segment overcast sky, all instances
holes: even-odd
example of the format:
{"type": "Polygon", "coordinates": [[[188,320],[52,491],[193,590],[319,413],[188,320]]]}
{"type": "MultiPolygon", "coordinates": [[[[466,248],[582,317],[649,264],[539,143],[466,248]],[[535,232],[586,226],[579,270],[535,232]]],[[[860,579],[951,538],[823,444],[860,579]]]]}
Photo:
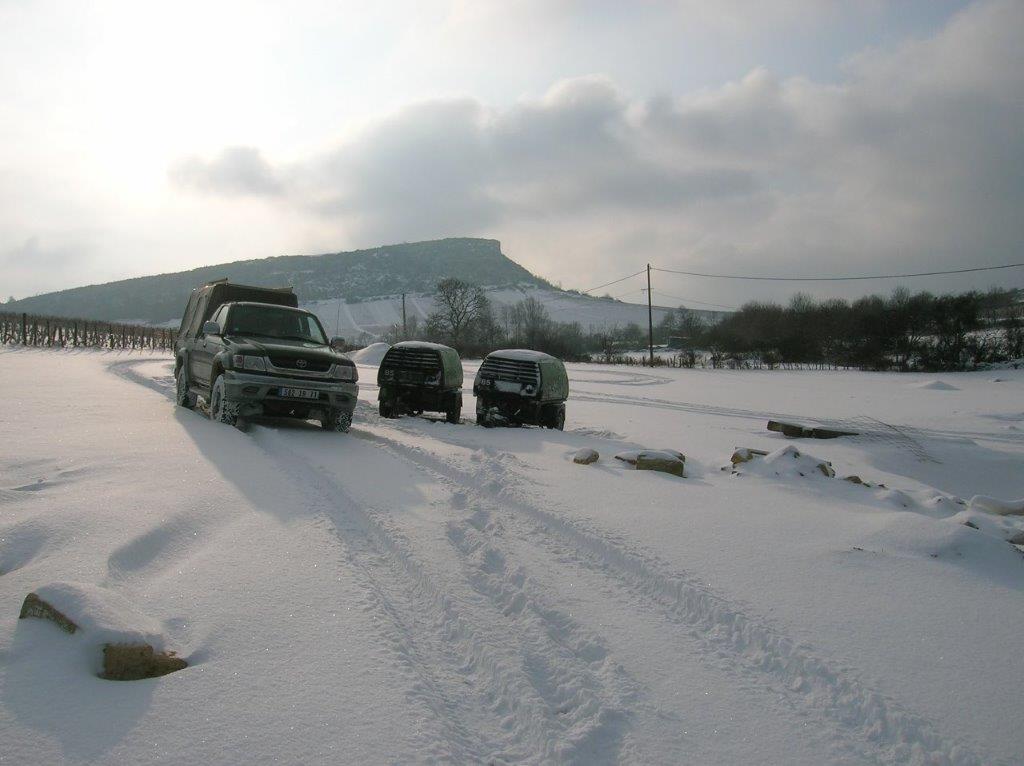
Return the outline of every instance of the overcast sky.
{"type": "MultiPolygon", "coordinates": [[[[923,271],[1024,261],[1024,1],[842,0],[587,2],[540,0],[517,2],[44,2],[0,0],[0,292],[17,296],[237,259],[340,250],[449,236],[500,238],[507,255],[563,287],[586,288],[653,265],[693,271],[803,276],[923,271]]],[[[720,282],[659,273],[657,302],[677,304],[676,296],[726,305],[808,289],[817,295],[847,295],[893,289],[890,283],[808,285],[720,282]]],[[[909,281],[909,287],[941,291],[1024,283],[1024,268],[977,276],[909,281]]],[[[640,302],[636,279],[607,290],[640,302]]]]}

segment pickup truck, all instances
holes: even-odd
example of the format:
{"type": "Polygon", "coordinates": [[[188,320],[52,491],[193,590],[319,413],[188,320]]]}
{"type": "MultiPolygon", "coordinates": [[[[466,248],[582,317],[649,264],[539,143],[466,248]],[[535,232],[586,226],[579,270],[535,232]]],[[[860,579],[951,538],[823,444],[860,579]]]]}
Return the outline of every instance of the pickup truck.
{"type": "Polygon", "coordinates": [[[319,421],[325,430],[346,432],[350,428],[358,393],[358,375],[354,363],[340,352],[341,338],[329,339],[316,315],[298,308],[296,295],[290,290],[253,287],[218,281],[196,288],[191,295],[183,317],[175,350],[176,401],[181,407],[194,408],[201,396],[207,403],[211,420],[242,427],[249,418],[261,416],[284,417],[319,421]]]}

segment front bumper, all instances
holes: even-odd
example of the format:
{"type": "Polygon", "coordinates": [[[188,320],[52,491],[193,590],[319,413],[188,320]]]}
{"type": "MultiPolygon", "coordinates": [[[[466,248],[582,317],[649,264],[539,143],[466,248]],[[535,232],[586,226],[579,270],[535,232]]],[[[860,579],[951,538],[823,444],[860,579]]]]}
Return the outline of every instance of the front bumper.
{"type": "Polygon", "coordinates": [[[237,405],[239,415],[252,416],[264,414],[273,415],[292,415],[302,417],[312,417],[317,414],[325,414],[325,410],[339,410],[352,413],[356,405],[359,390],[358,383],[332,380],[328,381],[265,375],[236,371],[225,371],[225,394],[228,401],[237,405]],[[280,388],[292,388],[319,392],[318,399],[308,399],[279,396],[280,388]]]}

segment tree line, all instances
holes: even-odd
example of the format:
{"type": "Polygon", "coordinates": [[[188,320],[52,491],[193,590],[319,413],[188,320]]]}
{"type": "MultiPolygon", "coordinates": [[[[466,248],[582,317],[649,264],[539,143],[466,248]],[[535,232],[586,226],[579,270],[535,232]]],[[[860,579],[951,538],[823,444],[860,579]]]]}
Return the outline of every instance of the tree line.
{"type": "Polygon", "coordinates": [[[663,332],[682,338],[687,349],[703,349],[712,366],[766,367],[803,366],[906,371],[949,371],[973,369],[982,365],[1024,358],[1024,306],[1021,291],[996,289],[944,295],[910,291],[901,287],[888,296],[869,295],[852,302],[839,299],[817,300],[799,292],[784,306],[769,302],[750,302],[714,326],[706,327],[679,313],[667,319],[663,332]]]}
{"type": "MultiPolygon", "coordinates": [[[[660,355],[655,361],[676,366],[751,367],[813,366],[870,370],[929,371],[973,369],[983,364],[1024,358],[1024,304],[1020,290],[974,291],[951,295],[937,295],[898,288],[890,296],[869,295],[852,302],[840,299],[817,300],[799,292],[785,305],[769,302],[749,302],[716,324],[707,325],[699,314],[682,307],[664,317],[654,329],[654,344],[676,346],[678,354],[660,355]]],[[[423,324],[414,318],[405,328],[398,324],[389,329],[385,341],[420,339],[450,344],[466,356],[481,356],[500,347],[525,347],[545,351],[568,361],[635,362],[648,340],[647,328],[632,324],[609,331],[588,332],[578,323],[553,321],[543,303],[532,297],[494,309],[482,288],[452,277],[439,282],[432,312],[423,324]]]]}

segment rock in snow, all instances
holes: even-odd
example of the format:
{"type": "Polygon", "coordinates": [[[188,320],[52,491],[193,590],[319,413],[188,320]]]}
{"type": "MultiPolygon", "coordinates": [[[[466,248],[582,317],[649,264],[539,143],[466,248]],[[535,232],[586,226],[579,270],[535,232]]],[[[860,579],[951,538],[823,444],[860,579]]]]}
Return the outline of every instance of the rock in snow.
{"type": "Polygon", "coordinates": [[[645,455],[651,458],[658,458],[673,459],[685,462],[685,455],[679,451],[668,449],[641,449],[621,452],[615,455],[615,459],[625,462],[630,465],[635,466],[640,456],[645,455]]]}
{"type": "Polygon", "coordinates": [[[126,645],[122,644],[105,644],[103,652],[103,668],[102,677],[109,680],[138,680],[162,676],[186,668],[188,663],[184,660],[175,656],[173,652],[155,652],[152,646],[145,644],[126,645]]]}
{"type": "Polygon", "coordinates": [[[752,454],[746,462],[733,463],[733,473],[748,473],[770,477],[802,477],[820,475],[830,478],[835,477],[835,472],[830,462],[803,453],[794,446],[788,445],[754,461],[752,454]]]}
{"type": "Polygon", "coordinates": [[[134,680],[162,675],[187,667],[185,661],[164,650],[160,625],[150,617],[141,613],[124,596],[105,588],[81,583],[57,582],[42,587],[27,596],[23,604],[20,617],[48,619],[70,634],[81,631],[87,641],[97,649],[95,671],[102,677],[115,680],[134,680]],[[102,646],[102,667],[99,653],[102,646]]]}
{"type": "Polygon", "coordinates": [[[668,449],[642,449],[622,452],[615,455],[616,459],[633,466],[638,470],[651,470],[669,473],[683,478],[685,474],[685,455],[679,451],[668,449]]]}
{"type": "Polygon", "coordinates": [[[35,593],[29,593],[24,601],[18,619],[35,618],[49,620],[68,633],[73,634],[78,630],[78,626],[64,614],[42,599],[35,593]]]}
{"type": "Polygon", "coordinates": [[[599,454],[596,450],[589,448],[581,448],[574,454],[573,461],[574,463],[584,465],[589,465],[597,462],[599,458],[599,454]]]}
{"type": "Polygon", "coordinates": [[[748,462],[752,460],[756,457],[762,457],[767,456],[770,452],[763,450],[759,450],[751,448],[737,448],[731,457],[731,461],[732,465],[748,462]]]}
{"type": "Polygon", "coordinates": [[[674,456],[664,452],[641,452],[638,456],[635,465],[637,470],[648,470],[662,472],[671,474],[681,477],[685,477],[685,462],[674,456]]]}

